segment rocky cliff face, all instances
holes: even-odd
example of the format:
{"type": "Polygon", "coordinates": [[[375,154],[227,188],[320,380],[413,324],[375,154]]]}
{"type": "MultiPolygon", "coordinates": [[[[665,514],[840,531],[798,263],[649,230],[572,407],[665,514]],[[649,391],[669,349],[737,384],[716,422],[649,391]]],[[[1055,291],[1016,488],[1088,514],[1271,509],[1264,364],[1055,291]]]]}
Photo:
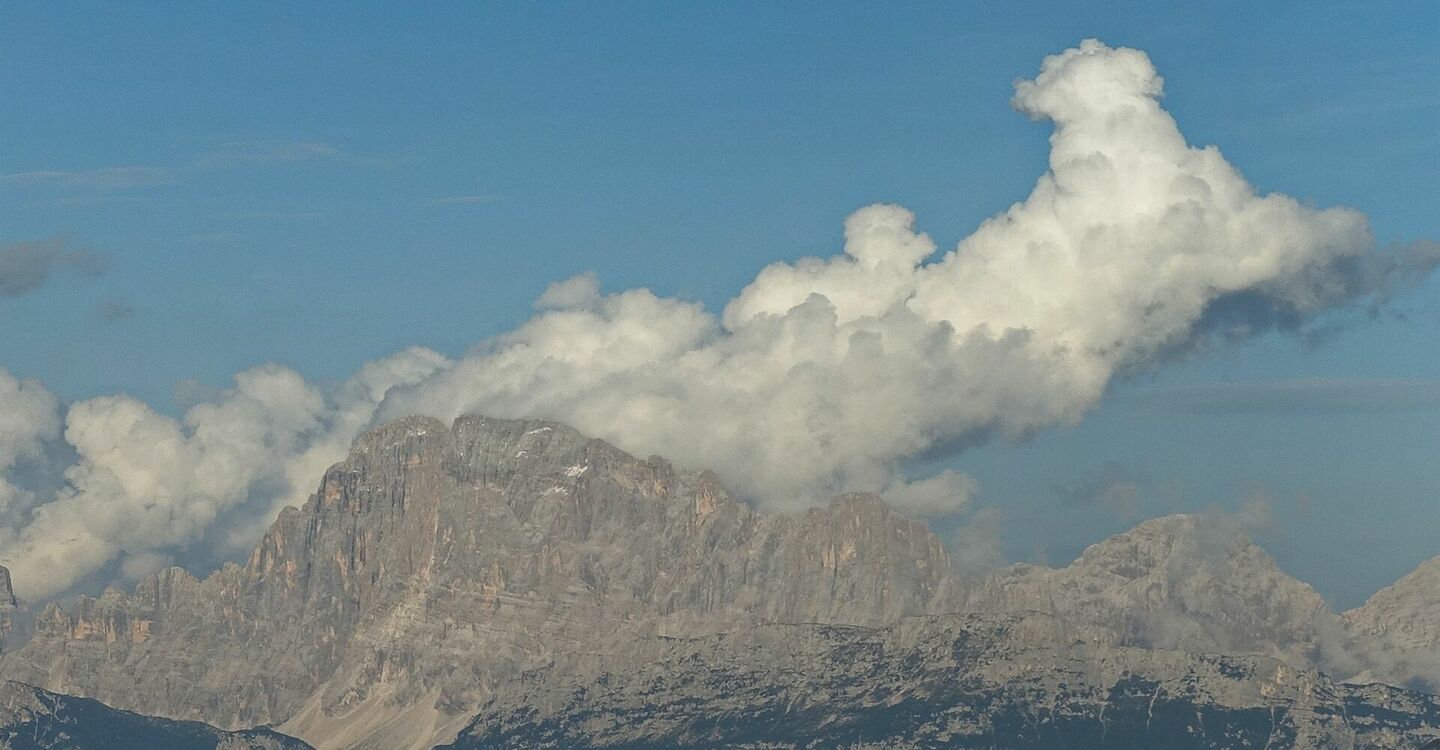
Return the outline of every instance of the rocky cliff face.
{"type": "Polygon", "coordinates": [[[1376,593],[1362,606],[1346,613],[1345,617],[1358,628],[1366,632],[1387,637],[1398,646],[1410,650],[1440,649],[1440,556],[1424,563],[1392,585],[1376,593]]]}
{"type": "Polygon", "coordinates": [[[1414,674],[1419,660],[1374,633],[1409,633],[1416,653],[1436,653],[1424,620],[1431,583],[1421,575],[1344,622],[1309,587],[1283,574],[1259,547],[1201,517],[1177,516],[1150,521],[1091,548],[1063,570],[1019,565],[978,582],[958,582],[935,535],[868,494],[841,495],[825,507],[792,516],[762,514],[730,498],[709,473],[678,471],[658,457],[639,459],[556,423],[462,417],[452,425],[411,417],[367,433],[302,508],[284,510],[245,564],[231,564],[202,581],[174,568],[123,590],[44,609],[29,643],[0,660],[4,676],[143,713],[233,727],[273,724],[322,748],[425,748],[457,738],[457,747],[1205,747],[1409,748],[1410,738],[1434,736],[1437,719],[1433,698],[1390,688],[1336,685],[1314,667],[1359,680],[1414,674]]]}
{"type": "Polygon", "coordinates": [[[1440,562],[1433,561],[1375,597],[1364,607],[1338,616],[1311,587],[1282,572],[1272,558],[1236,528],[1220,520],[1198,516],[1176,515],[1145,521],[1133,529],[1087,548],[1075,562],[1062,569],[1017,564],[968,587],[967,611],[1039,611],[1115,633],[1117,645],[1183,650],[1192,653],[1254,654],[1278,658],[1297,668],[1314,668],[1351,683],[1383,682],[1440,693],[1440,630],[1434,625],[1440,606],[1440,562]]]}
{"type": "Polygon", "coordinates": [[[1384,686],[1339,686],[1320,674],[1265,657],[1204,655],[1111,646],[1108,636],[1043,614],[913,617],[880,629],[813,625],[767,625],[710,638],[650,639],[619,654],[565,660],[525,676],[495,695],[451,747],[460,750],[503,748],[514,750],[623,748],[630,750],[749,748],[1037,748],[1074,750],[1288,748],[1315,750],[1411,750],[1440,734],[1440,699],[1384,686]]]}
{"type": "Polygon", "coordinates": [[[33,619],[29,609],[14,593],[10,570],[0,565],[0,654],[19,646],[27,641],[33,630],[33,619]]]}
{"type": "Polygon", "coordinates": [[[1048,612],[1078,623],[1100,626],[1118,634],[1122,645],[1182,650],[1194,653],[1258,654],[1278,658],[1298,667],[1322,667],[1347,677],[1364,672],[1363,646],[1313,588],[1280,571],[1272,558],[1238,531],[1220,521],[1199,516],[1178,515],[1148,520],[1130,530],[1087,548],[1075,562],[1059,570],[1021,564],[995,574],[970,591],[967,604],[971,610],[1048,612]]]}
{"type": "Polygon", "coordinates": [[[0,750],[236,750],[308,750],[309,745],[267,729],[225,732],[199,722],[180,722],[153,718],[114,709],[93,700],[55,694],[14,682],[0,682],[0,750]]]}
{"type": "Polygon", "coordinates": [[[13,585],[10,572],[6,567],[0,565],[0,608],[9,607],[18,607],[19,602],[13,590],[13,585]]]}
{"type": "Polygon", "coordinates": [[[1392,585],[1376,593],[1363,606],[1346,612],[1344,616],[1353,631],[1367,638],[1372,647],[1369,673],[1377,679],[1404,683],[1433,692],[1440,692],[1440,558],[1433,558],[1392,585]]]}
{"type": "Polygon", "coordinates": [[[306,507],[283,512],[245,565],[230,565],[201,582],[175,568],[143,580],[130,595],[117,590],[43,612],[31,643],[4,659],[6,676],[148,714],[199,719],[227,727],[273,723],[322,747],[424,747],[451,736],[501,685],[559,653],[585,652],[647,636],[697,636],[760,621],[874,624],[957,606],[958,591],[940,543],[923,525],[898,516],[874,496],[850,495],[799,516],[763,515],[728,497],[710,474],[677,471],[661,458],[638,459],[556,423],[463,417],[451,427],[430,419],[405,419],[362,436],[347,460],[329,470],[306,507]]]}

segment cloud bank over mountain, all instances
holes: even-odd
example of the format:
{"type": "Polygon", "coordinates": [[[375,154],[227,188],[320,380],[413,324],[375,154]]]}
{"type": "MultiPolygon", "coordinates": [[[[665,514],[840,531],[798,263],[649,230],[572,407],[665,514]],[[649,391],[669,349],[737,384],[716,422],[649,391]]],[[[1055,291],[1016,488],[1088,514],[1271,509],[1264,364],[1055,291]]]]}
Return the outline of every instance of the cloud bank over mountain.
{"type": "Polygon", "coordinates": [[[843,254],[768,266],[717,315],[697,304],[636,289],[605,295],[593,273],[556,283],[539,299],[535,317],[457,360],[416,348],[371,364],[342,386],[325,391],[283,367],[268,365],[239,374],[234,388],[174,420],[127,396],[91,399],[62,408],[41,384],[0,376],[0,412],[23,415],[0,424],[0,473],[14,498],[0,537],[0,556],[30,598],[56,594],[94,576],[135,576],[195,544],[243,548],[282,504],[299,502],[366,424],[414,412],[448,419],[464,412],[555,418],[637,453],[660,453],[680,463],[714,468],[733,489],[771,508],[800,508],[842,489],[880,490],[911,513],[936,514],[961,510],[975,490],[973,480],[953,472],[911,483],[898,473],[902,460],[1074,423],[1099,401],[1115,377],[1149,369],[1214,340],[1248,337],[1277,328],[1299,332],[1327,310],[1376,303],[1432,271],[1440,256],[1433,244],[1379,249],[1360,213],[1342,208],[1315,209],[1283,194],[1260,195],[1214,147],[1192,148],[1159,102],[1164,82],[1144,53],[1091,41],[1046,59],[1035,79],[1018,82],[1013,104],[1023,115],[1054,122],[1049,167],[1027,196],[942,255],[904,207],[873,204],[845,219],[843,254]],[[41,495],[21,487],[44,443],[60,439],[75,452],[59,490],[41,495]]]}

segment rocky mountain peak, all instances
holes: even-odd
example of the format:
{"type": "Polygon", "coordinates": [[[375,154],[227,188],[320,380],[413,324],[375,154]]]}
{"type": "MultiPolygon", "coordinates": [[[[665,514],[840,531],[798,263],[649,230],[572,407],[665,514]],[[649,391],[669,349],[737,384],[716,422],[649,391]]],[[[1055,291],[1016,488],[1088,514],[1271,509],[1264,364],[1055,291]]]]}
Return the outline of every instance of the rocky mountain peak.
{"type": "Polygon", "coordinates": [[[1010,611],[1028,609],[1054,613],[1071,620],[1110,628],[1121,643],[1213,653],[1262,653],[1306,664],[1327,634],[1340,628],[1321,596],[1307,585],[1283,573],[1268,554],[1248,540],[1239,527],[1202,516],[1176,515],[1153,519],[1087,548],[1069,567],[1058,569],[1020,565],[993,575],[969,596],[972,608],[1010,611]]]}
{"type": "Polygon", "coordinates": [[[1249,543],[1241,535],[1218,535],[1215,530],[1203,528],[1200,517],[1186,514],[1175,514],[1144,521],[1131,529],[1085,548],[1075,564],[1098,573],[1104,573],[1130,580],[1147,577],[1175,562],[1192,563],[1197,556],[1205,560],[1226,556],[1236,548],[1249,543]]]}
{"type": "MultiPolygon", "coordinates": [[[[844,691],[909,679],[914,663],[888,654],[943,665],[932,685],[956,685],[957,659],[978,646],[973,674],[1003,685],[1041,675],[1058,650],[1073,651],[1075,677],[1095,681],[1095,696],[1121,697],[1148,716],[1158,684],[1112,683],[1123,670],[1159,668],[1156,678],[1181,690],[1203,672],[1205,685],[1260,690],[1257,673],[1299,675],[1345,643],[1344,625],[1311,588],[1289,577],[1235,525],[1198,515],[1156,518],[1090,547],[1065,569],[1020,564],[962,588],[936,535],[870,493],[841,494],[826,505],[793,514],[764,513],[730,496],[714,474],[675,467],[661,457],[638,458],[556,422],[464,416],[449,424],[416,416],[380,426],[358,439],[345,459],[326,470],[304,506],[282,511],[244,564],[230,564],[201,580],[175,567],[149,576],[129,592],[116,589],[45,609],[36,636],[0,663],[6,677],[102,700],[121,709],[233,728],[270,723],[321,748],[427,748],[452,739],[476,713],[547,668],[605,662],[625,676],[649,648],[660,671],[613,694],[607,672],[591,676],[620,703],[667,683],[671,669],[705,687],[715,644],[728,644],[734,675],[724,678],[714,710],[724,712],[727,690],[767,691],[774,680],[797,680],[794,696],[814,695],[833,669],[881,659],[824,690],[844,691]],[[748,681],[752,664],[783,666],[760,682],[748,681]],[[1218,653],[1260,655],[1261,660],[1222,665],[1218,653]],[[982,618],[971,624],[933,616],[957,611],[982,618]],[[1034,654],[1007,667],[989,655],[1034,654]],[[765,632],[776,641],[757,653],[751,639],[765,632]],[[1091,675],[1088,658],[1109,664],[1091,675]]],[[[1350,673],[1389,674],[1380,662],[1356,657],[1350,673]]],[[[544,702],[570,706],[574,685],[563,682],[544,702]]],[[[1419,571],[1396,587],[1431,587],[1432,574],[1419,571]]],[[[1270,726],[1271,706],[1248,705],[1270,726]]],[[[885,690],[863,705],[892,705],[885,690]]]]}
{"type": "Polygon", "coordinates": [[[1398,647],[1409,650],[1433,650],[1440,646],[1440,556],[1425,562],[1393,584],[1379,591],[1360,607],[1345,613],[1346,619],[1361,631],[1385,637],[1398,647]]]}
{"type": "Polygon", "coordinates": [[[1401,579],[1372,596],[1362,605],[1345,613],[1345,621],[1367,644],[1366,677],[1382,681],[1408,685],[1432,692],[1440,692],[1440,556],[1421,564],[1401,579]]]}
{"type": "Polygon", "coordinates": [[[0,654],[13,649],[27,641],[34,627],[33,617],[27,605],[15,595],[11,575],[7,568],[0,566],[0,654]]]}
{"type": "Polygon", "coordinates": [[[117,590],[46,611],[37,637],[5,661],[7,674],[104,700],[117,707],[176,718],[201,718],[226,728],[273,723],[322,747],[425,747],[449,736],[498,685],[561,654],[644,636],[696,637],[767,621],[874,625],[955,606],[957,586],[938,538],[873,495],[844,495],[825,507],[790,515],[759,512],[730,496],[712,473],[681,470],[660,457],[638,458],[556,422],[463,416],[451,424],[413,416],[381,426],[358,438],[346,459],[327,470],[304,507],[282,511],[244,565],[230,565],[200,581],[175,568],[147,577],[129,594],[117,590]]]}
{"type": "Polygon", "coordinates": [[[13,584],[10,572],[6,567],[0,565],[0,607],[17,607],[19,603],[13,589],[13,584]]]}

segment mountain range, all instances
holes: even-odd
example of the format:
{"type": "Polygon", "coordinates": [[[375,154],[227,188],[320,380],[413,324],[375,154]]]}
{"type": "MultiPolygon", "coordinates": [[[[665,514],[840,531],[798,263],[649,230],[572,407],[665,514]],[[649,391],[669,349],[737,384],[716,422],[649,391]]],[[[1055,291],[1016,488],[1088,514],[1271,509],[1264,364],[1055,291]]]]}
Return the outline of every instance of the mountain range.
{"type": "Polygon", "coordinates": [[[1065,569],[1018,565],[981,577],[959,575],[936,535],[869,494],[841,494],[826,506],[791,515],[763,513],[728,494],[712,473],[675,468],[662,457],[638,458],[556,422],[464,417],[449,425],[427,418],[404,418],[363,435],[302,507],[283,510],[245,564],[231,563],[202,580],[178,568],[163,570],[124,590],[47,605],[33,617],[0,575],[0,625],[6,632],[0,675],[11,682],[0,727],[79,725],[116,709],[233,730],[265,725],[319,748],[457,748],[884,747],[1214,747],[1416,748],[1440,734],[1440,704],[1432,695],[1440,650],[1440,557],[1343,615],[1222,520],[1188,515],[1155,519],[1091,547],[1065,569]],[[13,713],[20,704],[69,707],[59,710],[13,713]]]}

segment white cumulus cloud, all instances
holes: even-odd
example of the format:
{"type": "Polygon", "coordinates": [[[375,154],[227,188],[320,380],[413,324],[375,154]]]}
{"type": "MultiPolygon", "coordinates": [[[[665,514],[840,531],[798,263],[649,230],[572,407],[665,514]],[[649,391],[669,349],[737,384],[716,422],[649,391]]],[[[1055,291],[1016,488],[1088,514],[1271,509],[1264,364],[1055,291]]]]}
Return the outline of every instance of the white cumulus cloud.
{"type": "MultiPolygon", "coordinates": [[[[0,367],[0,518],[12,525],[35,501],[35,494],[11,482],[11,474],[23,463],[37,460],[42,456],[45,444],[58,436],[61,424],[58,399],[38,381],[19,379],[0,367]]],[[[4,530],[0,528],[0,539],[3,539],[4,530]]]]}
{"type": "MultiPolygon", "coordinates": [[[[135,575],[202,541],[237,550],[250,543],[279,506],[300,501],[358,432],[374,422],[416,412],[448,419],[464,412],[559,419],[631,451],[715,469],[733,489],[771,508],[799,508],[842,490],[877,490],[914,514],[952,513],[967,507],[975,482],[952,472],[909,483],[900,465],[907,459],[1075,422],[1097,403],[1116,376],[1155,367],[1216,337],[1247,336],[1274,327],[1296,328],[1334,307],[1371,303],[1429,272],[1440,257],[1428,244],[1401,252],[1377,249],[1362,215],[1344,208],[1316,209],[1282,194],[1259,194],[1215,148],[1190,146],[1160,102],[1164,83],[1145,53],[1089,41],[1045,60],[1037,77],[1017,84],[1013,105],[1023,114],[1054,123],[1049,166],[1028,195],[943,254],[900,205],[865,206],[846,219],[841,254],[768,266],[719,313],[640,289],[604,294],[594,273],[555,283],[538,301],[534,318],[455,361],[418,348],[372,364],[337,389],[321,390],[287,369],[270,365],[240,374],[233,388],[174,421],[125,396],[95,399],[70,406],[63,438],[77,455],[62,488],[0,534],[0,561],[15,567],[17,583],[30,596],[52,595],[111,568],[135,575]]],[[[0,437],[0,472],[6,472],[35,440],[60,439],[31,426],[0,437]]]]}
{"type": "Polygon", "coordinates": [[[1038,77],[1018,84],[1013,106],[1029,116],[1054,122],[1050,166],[1029,195],[940,257],[911,212],[895,204],[864,207],[846,219],[843,254],[768,266],[716,318],[692,304],[634,291],[603,297],[590,274],[556,285],[542,299],[545,312],[424,384],[397,391],[382,408],[387,417],[416,411],[450,417],[465,411],[556,417],[634,450],[663,452],[684,463],[713,466],[742,492],[776,507],[797,507],[837,489],[882,489],[892,482],[897,461],[917,453],[1074,422],[1096,403],[1117,374],[1152,367],[1216,334],[1243,335],[1270,325],[1297,323],[1374,291],[1362,270],[1394,264],[1391,254],[1377,251],[1363,216],[1348,209],[1314,209],[1284,195],[1259,195],[1214,147],[1191,147],[1159,102],[1164,83],[1144,53],[1091,41],[1045,60],[1038,77]]]}
{"type": "MultiPolygon", "coordinates": [[[[282,504],[301,502],[325,468],[343,454],[390,386],[424,377],[445,360],[429,350],[413,349],[366,366],[359,374],[328,395],[290,369],[270,364],[237,374],[234,387],[192,408],[178,421],[129,396],[106,396],[74,403],[65,414],[63,438],[77,458],[64,472],[63,487],[0,535],[0,561],[10,567],[21,595],[38,598],[65,591],[118,561],[120,576],[130,578],[154,569],[170,558],[170,552],[205,538],[222,518],[245,539],[235,540],[231,552],[250,544],[282,504]]],[[[0,462],[9,444],[17,456],[40,451],[40,441],[55,438],[54,425],[45,421],[55,410],[54,398],[43,391],[30,393],[32,420],[0,434],[0,462]]],[[[14,390],[0,377],[0,408],[25,396],[26,384],[14,390]]]]}

